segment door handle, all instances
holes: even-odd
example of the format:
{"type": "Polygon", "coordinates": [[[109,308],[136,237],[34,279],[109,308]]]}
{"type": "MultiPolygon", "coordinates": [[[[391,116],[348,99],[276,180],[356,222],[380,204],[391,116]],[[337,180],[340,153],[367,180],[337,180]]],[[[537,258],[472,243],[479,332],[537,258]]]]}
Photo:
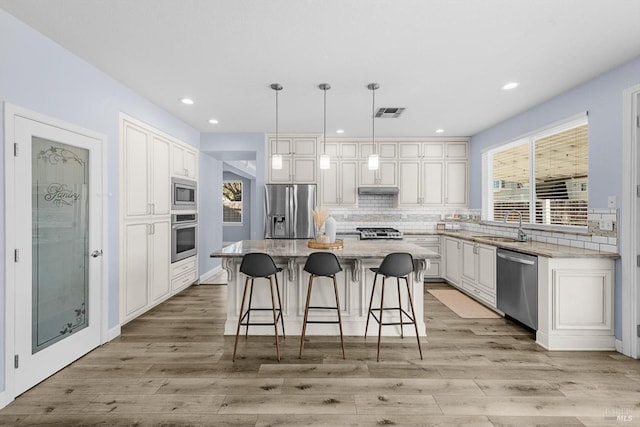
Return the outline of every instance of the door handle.
{"type": "Polygon", "coordinates": [[[103,255],[103,251],[101,250],[95,250],[91,253],[91,257],[96,258],[103,255]]]}
{"type": "Polygon", "coordinates": [[[535,263],[534,261],[518,258],[510,256],[500,253],[496,255],[500,258],[510,261],[522,264],[529,265],[534,265],[535,263]]]}

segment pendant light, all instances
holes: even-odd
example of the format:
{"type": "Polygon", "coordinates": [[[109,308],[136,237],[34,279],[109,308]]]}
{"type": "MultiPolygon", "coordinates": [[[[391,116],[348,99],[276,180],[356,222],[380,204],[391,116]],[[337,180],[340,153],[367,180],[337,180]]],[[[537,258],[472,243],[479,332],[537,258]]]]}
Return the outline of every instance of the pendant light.
{"type": "Polygon", "coordinates": [[[332,87],[327,83],[323,83],[318,86],[324,93],[324,116],[323,139],[323,152],[319,158],[319,168],[325,170],[330,169],[330,156],[326,154],[326,92],[332,87]]]}
{"type": "Polygon", "coordinates": [[[275,117],[275,124],[276,134],[275,141],[276,153],[272,155],[271,159],[271,163],[272,169],[279,170],[283,168],[283,159],[281,154],[278,154],[278,92],[283,89],[283,86],[277,83],[274,83],[269,86],[275,91],[276,96],[275,107],[276,116],[275,117]]]}
{"type": "Polygon", "coordinates": [[[368,158],[368,170],[377,170],[379,167],[379,156],[376,151],[375,136],[375,91],[379,88],[379,84],[375,83],[371,83],[366,87],[372,91],[372,138],[373,152],[368,158]]]}

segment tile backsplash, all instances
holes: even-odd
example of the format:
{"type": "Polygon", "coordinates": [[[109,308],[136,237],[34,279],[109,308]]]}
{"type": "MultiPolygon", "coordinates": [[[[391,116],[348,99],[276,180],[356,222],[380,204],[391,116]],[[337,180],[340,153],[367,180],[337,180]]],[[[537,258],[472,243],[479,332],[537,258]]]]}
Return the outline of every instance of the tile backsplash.
{"type": "MultiPolygon", "coordinates": [[[[480,222],[480,210],[461,208],[398,208],[396,196],[384,195],[359,195],[358,207],[333,207],[328,210],[338,224],[338,232],[350,232],[361,226],[384,227],[394,227],[405,233],[430,232],[435,231],[437,223],[446,223],[449,229],[454,226],[462,230],[511,237],[516,237],[518,229],[511,224],[491,223],[480,222]]],[[[588,228],[583,232],[577,232],[525,229],[528,236],[536,241],[615,253],[619,252],[618,225],[618,213],[616,209],[588,209],[588,228]],[[613,223],[613,231],[600,230],[600,220],[607,220],[613,223]]]]}

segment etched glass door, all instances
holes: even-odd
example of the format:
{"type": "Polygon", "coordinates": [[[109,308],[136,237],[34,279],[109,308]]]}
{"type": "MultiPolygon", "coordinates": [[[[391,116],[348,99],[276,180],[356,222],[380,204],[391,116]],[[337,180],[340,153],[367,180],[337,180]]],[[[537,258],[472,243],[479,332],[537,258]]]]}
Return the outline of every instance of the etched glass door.
{"type": "Polygon", "coordinates": [[[15,137],[16,147],[12,168],[14,176],[12,185],[15,203],[6,207],[16,226],[9,233],[15,236],[16,259],[15,268],[14,339],[15,345],[13,391],[18,395],[90,351],[101,343],[102,322],[103,268],[102,245],[103,223],[103,183],[102,148],[105,141],[101,136],[67,124],[36,119],[16,114],[7,119],[15,137]]]}
{"type": "Polygon", "coordinates": [[[88,172],[89,150],[33,136],[32,141],[32,319],[32,352],[35,353],[88,326],[88,256],[89,252],[88,207],[88,172]]]}

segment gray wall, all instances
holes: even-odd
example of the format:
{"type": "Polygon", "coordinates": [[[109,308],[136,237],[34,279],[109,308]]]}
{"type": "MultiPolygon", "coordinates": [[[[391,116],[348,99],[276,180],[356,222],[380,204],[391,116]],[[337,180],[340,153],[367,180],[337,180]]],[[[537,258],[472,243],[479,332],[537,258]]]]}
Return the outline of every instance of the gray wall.
{"type": "MultiPolygon", "coordinates": [[[[480,209],[482,205],[481,194],[481,154],[484,149],[493,145],[510,141],[524,134],[562,120],[581,112],[588,111],[589,131],[589,209],[607,208],[607,196],[616,196],[618,209],[622,207],[622,194],[623,90],[640,83],[640,57],[629,62],[611,71],[604,74],[473,136],[470,142],[470,169],[471,177],[470,200],[472,208],[480,209]]],[[[621,268],[626,268],[618,261],[616,265],[615,302],[615,333],[617,338],[621,338],[621,268]]],[[[625,230],[618,228],[618,239],[625,230]]]]}
{"type": "MultiPolygon", "coordinates": [[[[1,120],[4,121],[4,101],[107,135],[108,190],[110,194],[108,201],[109,230],[108,237],[108,324],[110,329],[119,324],[119,244],[118,239],[119,167],[118,163],[119,129],[118,116],[120,112],[126,113],[183,141],[196,147],[200,146],[200,135],[197,131],[63,48],[0,9],[0,99],[3,103],[1,120]]],[[[0,266],[0,275],[3,279],[0,284],[0,330],[4,331],[5,266],[3,262],[0,266]]],[[[0,221],[4,222],[4,151],[0,150],[0,221]]],[[[0,343],[0,390],[4,390],[4,339],[0,343]]],[[[0,229],[0,256],[5,261],[5,232],[0,229]]],[[[4,133],[0,133],[0,141],[4,147],[4,133]]]]}
{"type": "Polygon", "coordinates": [[[200,153],[199,164],[199,194],[198,249],[199,271],[200,276],[204,275],[221,264],[220,258],[210,258],[211,253],[218,250],[222,247],[222,212],[220,202],[220,194],[214,191],[214,189],[220,189],[222,185],[222,162],[204,153],[200,153]]]}
{"type": "Polygon", "coordinates": [[[251,221],[252,209],[251,200],[252,196],[251,187],[251,180],[240,176],[234,173],[225,171],[223,174],[223,181],[241,181],[243,185],[243,223],[236,225],[223,225],[223,242],[232,242],[251,239],[251,221]]]}

